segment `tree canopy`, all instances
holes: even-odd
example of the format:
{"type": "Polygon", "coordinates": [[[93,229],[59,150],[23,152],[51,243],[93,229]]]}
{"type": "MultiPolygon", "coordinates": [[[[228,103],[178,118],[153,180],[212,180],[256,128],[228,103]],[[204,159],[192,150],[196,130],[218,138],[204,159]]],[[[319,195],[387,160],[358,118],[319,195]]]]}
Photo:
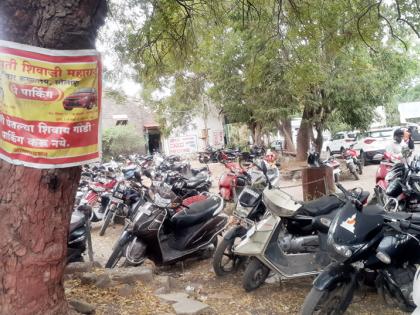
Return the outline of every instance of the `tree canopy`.
{"type": "Polygon", "coordinates": [[[278,0],[216,1],[174,0],[146,1],[126,0],[123,4],[135,12],[143,12],[144,23],[135,23],[125,15],[124,22],[127,26],[116,45],[118,53],[121,59],[132,64],[144,86],[144,97],[155,105],[162,121],[169,130],[185,123],[193,114],[201,111],[204,97],[220,108],[229,121],[246,123],[254,133],[255,139],[261,131],[280,127],[281,123],[295,116],[302,116],[301,134],[298,138],[298,154],[305,155],[311,138],[319,149],[322,144],[321,132],[333,121],[361,129],[368,128],[374,114],[375,107],[389,103],[402,85],[408,83],[415,74],[416,64],[416,52],[413,48],[413,38],[419,37],[419,7],[416,1],[389,1],[341,0],[333,1],[311,0],[288,1],[278,0]],[[156,98],[156,92],[163,89],[168,92],[166,97],[156,98]],[[317,137],[312,134],[313,127],[317,132],[317,137]]]}

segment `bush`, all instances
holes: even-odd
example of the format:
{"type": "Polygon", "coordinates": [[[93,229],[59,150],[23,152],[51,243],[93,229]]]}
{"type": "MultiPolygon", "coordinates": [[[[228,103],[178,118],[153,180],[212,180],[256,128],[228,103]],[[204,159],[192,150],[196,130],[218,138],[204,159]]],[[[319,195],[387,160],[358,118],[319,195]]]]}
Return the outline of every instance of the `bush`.
{"type": "Polygon", "coordinates": [[[123,155],[138,153],[144,151],[144,146],[145,142],[143,138],[139,136],[137,130],[133,126],[129,125],[124,125],[122,126],[116,126],[106,129],[103,134],[102,139],[102,148],[104,157],[123,155]]]}

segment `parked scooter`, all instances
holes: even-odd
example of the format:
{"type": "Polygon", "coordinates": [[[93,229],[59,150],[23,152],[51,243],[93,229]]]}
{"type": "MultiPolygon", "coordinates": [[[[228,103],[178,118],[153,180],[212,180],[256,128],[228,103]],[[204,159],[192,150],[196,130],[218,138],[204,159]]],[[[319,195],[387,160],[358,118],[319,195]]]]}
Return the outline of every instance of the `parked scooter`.
{"type": "Polygon", "coordinates": [[[343,155],[346,161],[346,165],[349,171],[354,177],[357,180],[359,180],[359,175],[362,175],[363,171],[363,167],[361,161],[359,160],[357,151],[353,149],[353,144],[347,149],[346,149],[343,155]]]}
{"type": "Polygon", "coordinates": [[[82,254],[88,249],[89,260],[93,262],[93,254],[91,236],[90,219],[92,212],[92,208],[87,205],[78,206],[72,214],[69,229],[69,234],[67,250],[67,263],[78,262],[84,261],[82,254]]]}
{"type": "Polygon", "coordinates": [[[395,307],[399,307],[402,311],[409,312],[414,310],[412,285],[416,269],[415,265],[420,263],[420,215],[403,212],[390,213],[375,205],[363,207],[354,193],[347,192],[344,188],[339,186],[349,200],[332,222],[328,233],[327,248],[331,258],[336,260],[315,279],[312,289],[305,299],[301,313],[305,315],[318,314],[343,314],[351,303],[355,291],[360,283],[372,284],[383,298],[384,303],[395,307]]]}
{"type": "MultiPolygon", "coordinates": [[[[247,232],[246,236],[234,249],[235,254],[251,257],[243,277],[243,286],[246,291],[254,290],[263,284],[271,269],[283,278],[295,278],[317,274],[330,263],[329,255],[323,249],[326,243],[326,235],[331,221],[339,210],[345,203],[339,196],[335,195],[324,196],[316,200],[301,204],[280,189],[269,184],[263,193],[263,201],[267,208],[268,215],[247,232]]],[[[363,202],[367,201],[369,193],[365,192],[359,197],[363,202]]],[[[266,175],[267,171],[264,163],[260,165],[262,170],[266,175]]]]}
{"type": "Polygon", "coordinates": [[[222,213],[224,203],[222,198],[216,195],[211,195],[207,199],[196,202],[188,206],[184,206],[183,210],[176,212],[175,209],[181,206],[181,200],[171,189],[164,186],[152,187],[151,192],[153,202],[147,202],[143,204],[135,205],[135,215],[132,222],[128,223],[114,247],[113,251],[106,264],[105,268],[112,268],[116,266],[121,258],[125,258],[126,262],[133,265],[139,265],[147,258],[151,259],[156,265],[168,265],[192,256],[199,256],[217,246],[217,235],[221,234],[227,223],[228,217],[222,213]]]}
{"type": "MultiPolygon", "coordinates": [[[[267,181],[266,177],[261,171],[254,168],[250,170],[245,174],[250,176],[250,184],[243,189],[239,196],[233,213],[234,219],[233,226],[224,233],[222,241],[217,246],[213,259],[213,268],[217,276],[224,276],[236,272],[245,260],[245,257],[236,255],[232,249],[237,242],[242,238],[253,225],[253,223],[261,220],[266,212],[266,208],[262,200],[262,194],[264,189],[267,185],[267,181]]],[[[268,177],[272,185],[276,185],[278,181],[280,174],[277,167],[270,167],[268,177]]]]}
{"type": "Polygon", "coordinates": [[[245,175],[246,171],[242,168],[240,164],[236,162],[230,162],[222,164],[229,170],[222,175],[219,180],[219,193],[225,201],[231,201],[236,202],[238,194],[249,182],[249,178],[245,175]]]}

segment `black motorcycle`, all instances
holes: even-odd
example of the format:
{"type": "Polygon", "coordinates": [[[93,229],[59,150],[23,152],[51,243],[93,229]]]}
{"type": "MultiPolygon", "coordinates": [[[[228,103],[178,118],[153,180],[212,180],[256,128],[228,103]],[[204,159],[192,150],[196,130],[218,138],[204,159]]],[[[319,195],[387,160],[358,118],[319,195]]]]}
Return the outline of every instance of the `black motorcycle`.
{"type": "Polygon", "coordinates": [[[163,185],[159,187],[153,187],[150,192],[153,202],[146,202],[135,206],[135,215],[132,221],[127,223],[106,264],[105,268],[114,268],[123,256],[130,265],[139,265],[147,258],[151,259],[156,265],[168,265],[192,256],[196,256],[217,246],[217,237],[226,226],[228,219],[226,215],[222,213],[224,203],[222,198],[213,194],[203,201],[199,201],[188,206],[182,206],[182,200],[169,188],[163,185]]]}
{"type": "Polygon", "coordinates": [[[342,186],[338,185],[340,189],[344,192],[349,200],[332,222],[328,233],[327,246],[330,256],[336,262],[332,264],[317,277],[310,292],[305,299],[302,309],[302,315],[317,314],[343,314],[351,303],[353,295],[359,284],[366,284],[375,286],[386,302],[407,312],[411,312],[415,306],[412,299],[412,284],[416,269],[415,264],[420,263],[420,214],[403,212],[385,212],[381,207],[374,205],[364,207],[357,200],[357,194],[346,191],[342,186]]]}

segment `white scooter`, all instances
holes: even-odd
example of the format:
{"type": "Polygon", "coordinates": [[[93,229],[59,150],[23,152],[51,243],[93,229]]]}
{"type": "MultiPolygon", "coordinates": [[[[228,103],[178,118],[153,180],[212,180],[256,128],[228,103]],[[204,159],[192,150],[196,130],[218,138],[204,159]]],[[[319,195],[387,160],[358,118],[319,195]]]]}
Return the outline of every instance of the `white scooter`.
{"type": "MultiPolygon", "coordinates": [[[[330,195],[305,203],[299,203],[279,188],[269,185],[263,192],[262,200],[266,207],[268,215],[250,229],[243,240],[232,249],[236,255],[251,257],[243,277],[243,286],[246,291],[254,290],[264,283],[270,271],[277,273],[282,279],[290,279],[317,274],[325,268],[331,261],[327,252],[323,250],[326,246],[328,229],[331,222],[341,207],[345,204],[345,200],[336,195],[330,195]]],[[[367,200],[369,192],[361,192],[359,199],[363,202],[367,200]]],[[[266,172],[265,164],[261,164],[261,169],[266,172]]]]}

